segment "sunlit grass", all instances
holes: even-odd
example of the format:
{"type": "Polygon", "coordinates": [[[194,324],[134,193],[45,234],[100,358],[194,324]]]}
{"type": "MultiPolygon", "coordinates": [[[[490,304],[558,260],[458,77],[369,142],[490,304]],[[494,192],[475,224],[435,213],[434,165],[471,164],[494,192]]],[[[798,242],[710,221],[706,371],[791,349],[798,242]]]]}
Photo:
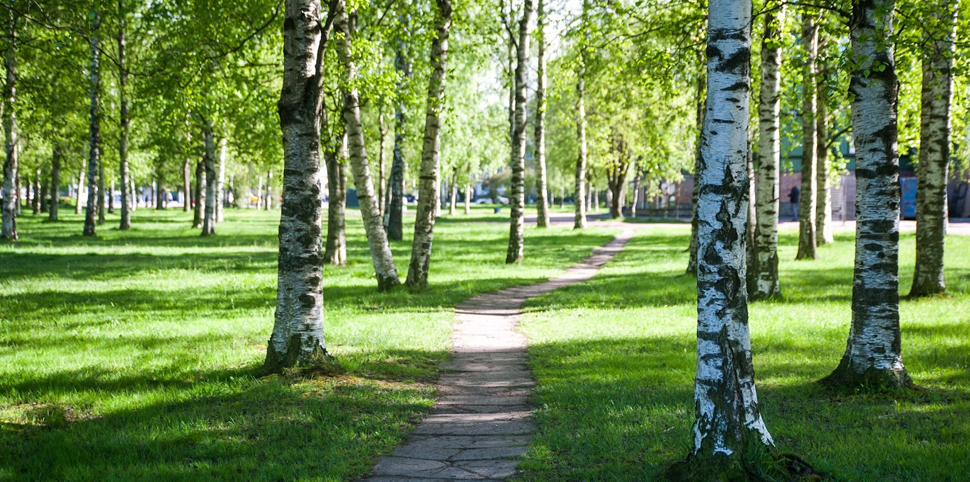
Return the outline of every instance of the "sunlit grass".
{"type": "MultiPolygon", "coordinates": [[[[817,467],[848,481],[966,481],[970,452],[970,310],[970,237],[949,237],[947,245],[947,276],[950,297],[901,302],[904,362],[920,390],[892,395],[830,393],[814,383],[835,369],[844,350],[849,327],[853,247],[851,234],[837,236],[837,244],[822,247],[819,261],[792,262],[798,242],[794,232],[782,232],[781,271],[784,300],[749,305],[755,367],[762,412],[780,450],[799,455],[817,467]]],[[[523,466],[523,480],[649,480],[666,464],[687,455],[693,408],[696,315],[694,278],[684,276],[689,226],[681,228],[648,228],[594,279],[531,301],[523,326],[530,339],[530,358],[539,384],[533,399],[538,408],[539,432],[523,466]]],[[[902,292],[907,293],[912,277],[914,235],[903,234],[900,275],[902,292]]]]}
{"type": "MultiPolygon", "coordinates": [[[[453,305],[478,293],[545,279],[588,255],[591,249],[611,239],[607,230],[576,232],[564,227],[541,231],[527,229],[526,261],[520,266],[504,264],[508,225],[500,223],[459,223],[462,215],[441,218],[437,230],[427,294],[378,293],[358,215],[348,212],[348,266],[324,270],[327,345],[347,373],[335,377],[291,375],[257,379],[274,318],[278,213],[229,210],[215,237],[203,239],[190,227],[190,217],[178,211],[155,212],[140,208],[128,233],[116,230],[113,216],[94,239],[81,237],[81,217],[67,213],[58,224],[28,215],[19,219],[20,242],[0,244],[0,480],[100,481],[161,480],[349,480],[366,473],[377,454],[388,452],[433,404],[437,364],[447,357],[453,305]]],[[[402,279],[406,273],[410,239],[392,246],[402,279]]]]}

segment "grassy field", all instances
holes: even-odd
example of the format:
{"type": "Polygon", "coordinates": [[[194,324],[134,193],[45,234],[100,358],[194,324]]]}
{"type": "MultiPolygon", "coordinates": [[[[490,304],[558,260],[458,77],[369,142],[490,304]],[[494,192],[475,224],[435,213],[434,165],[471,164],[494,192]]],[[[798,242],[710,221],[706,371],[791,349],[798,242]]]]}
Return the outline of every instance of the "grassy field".
{"type": "MultiPolygon", "coordinates": [[[[0,481],[97,481],[178,480],[227,481],[342,481],[366,473],[378,453],[387,453],[434,403],[436,364],[447,357],[453,304],[482,292],[543,280],[586,256],[612,236],[605,229],[577,233],[565,228],[526,231],[526,262],[519,267],[504,264],[508,225],[487,223],[493,215],[491,208],[477,208],[471,222],[460,223],[464,216],[439,219],[428,293],[413,297],[402,290],[378,294],[359,218],[349,218],[349,267],[326,268],[325,304],[328,347],[347,373],[334,377],[296,375],[256,378],[271,330],[275,305],[277,213],[231,210],[213,238],[201,239],[185,213],[137,210],[131,232],[118,231],[113,217],[94,239],[81,237],[81,217],[65,214],[60,223],[46,223],[28,214],[19,220],[20,242],[0,244],[0,481]]],[[[403,280],[411,241],[392,244],[403,280]]]]}
{"type": "MultiPolygon", "coordinates": [[[[785,300],[752,304],[749,311],[754,359],[762,413],[781,451],[799,455],[812,464],[844,481],[970,481],[970,275],[970,237],[949,237],[947,247],[949,297],[902,302],[903,359],[919,390],[891,395],[828,392],[815,382],[835,369],[844,350],[849,327],[853,247],[851,235],[837,235],[836,244],[820,248],[820,260],[795,262],[796,232],[782,232],[781,273],[785,300]]],[[[531,300],[522,327],[531,340],[530,355],[538,386],[534,396],[540,430],[523,464],[523,481],[649,481],[668,463],[685,456],[690,448],[696,321],[694,278],[684,276],[689,226],[659,229],[647,227],[595,279],[531,300]]],[[[900,277],[904,294],[912,281],[914,234],[903,234],[900,277]]]]}

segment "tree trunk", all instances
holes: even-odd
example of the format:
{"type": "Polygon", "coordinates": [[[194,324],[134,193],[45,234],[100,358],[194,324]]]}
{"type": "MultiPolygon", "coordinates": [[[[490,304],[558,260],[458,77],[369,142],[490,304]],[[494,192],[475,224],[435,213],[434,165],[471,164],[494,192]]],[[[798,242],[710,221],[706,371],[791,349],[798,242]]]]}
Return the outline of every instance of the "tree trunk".
{"type": "Polygon", "coordinates": [[[266,211],[270,210],[274,208],[273,197],[273,170],[269,169],[267,174],[266,197],[266,211]]]}
{"type": "Polygon", "coordinates": [[[164,177],[164,171],[162,165],[157,165],[155,174],[156,176],[154,192],[155,210],[161,210],[165,209],[165,198],[164,194],[166,181],[164,177]]]}
{"type": "Polygon", "coordinates": [[[453,174],[452,180],[450,188],[451,190],[449,200],[449,215],[452,216],[456,215],[457,204],[458,188],[458,173],[456,168],[453,174]]]}
{"type": "Polygon", "coordinates": [[[91,83],[90,98],[90,142],[88,172],[87,176],[88,192],[83,232],[83,236],[94,236],[96,232],[96,220],[97,198],[98,193],[97,182],[100,163],[100,125],[101,121],[100,102],[100,53],[99,42],[100,12],[96,10],[92,22],[92,34],[90,39],[91,61],[89,74],[91,83]]]}
{"type": "Polygon", "coordinates": [[[76,197],[75,202],[75,214],[80,214],[82,211],[82,188],[84,177],[85,171],[85,167],[82,162],[81,170],[80,169],[77,181],[77,188],[75,194],[76,197]]]}
{"type": "MultiPolygon", "coordinates": [[[[399,241],[403,239],[403,216],[404,174],[405,168],[404,149],[407,125],[405,97],[406,97],[407,84],[411,77],[411,65],[408,56],[405,40],[398,40],[395,58],[395,68],[398,72],[401,80],[395,84],[396,90],[399,95],[395,108],[395,129],[392,164],[388,184],[388,190],[390,194],[389,211],[387,226],[387,235],[390,240],[399,241]]],[[[406,31],[409,19],[405,14],[401,16],[406,31]]]]}
{"type": "Polygon", "coordinates": [[[58,213],[60,194],[61,153],[60,146],[56,143],[53,148],[52,157],[51,177],[50,182],[51,199],[48,213],[50,221],[58,221],[58,213]]]}
{"type": "Polygon", "coordinates": [[[102,226],[105,222],[105,191],[104,168],[103,162],[99,162],[98,177],[97,189],[98,193],[97,207],[98,215],[97,224],[102,226]]]}
{"type": "Polygon", "coordinates": [[[464,215],[470,215],[470,209],[471,199],[473,195],[473,189],[470,183],[465,185],[464,208],[464,215]]]}
{"type": "Polygon", "coordinates": [[[631,218],[635,219],[637,216],[637,209],[639,201],[639,193],[641,185],[643,172],[641,165],[637,162],[635,169],[635,174],[633,192],[632,196],[631,211],[631,218]]]}
{"type": "Polygon", "coordinates": [[[205,198],[206,196],[204,187],[206,183],[206,176],[204,162],[200,160],[196,163],[195,176],[194,201],[194,205],[193,228],[201,228],[203,224],[205,198]]]}
{"type": "Polygon", "coordinates": [[[817,199],[817,151],[816,121],[817,107],[816,64],[818,33],[818,26],[814,15],[803,13],[801,36],[806,57],[803,72],[802,126],[801,193],[799,209],[799,244],[796,259],[816,259],[816,221],[817,199]]]}
{"type": "Polygon", "coordinates": [[[262,175],[257,175],[257,182],[256,195],[257,199],[256,206],[257,211],[261,211],[263,208],[263,179],[262,175]]]}
{"type": "MultiPolygon", "coordinates": [[[[580,46],[580,60],[578,68],[576,89],[577,97],[577,112],[576,116],[578,152],[575,173],[575,179],[574,206],[575,210],[574,221],[574,229],[582,229],[586,227],[586,196],[585,183],[587,159],[587,150],[586,127],[587,122],[585,108],[585,90],[587,56],[586,47],[580,46]]],[[[584,0],[582,12],[583,46],[588,40],[588,20],[589,0],[584,0]]]]}
{"type": "Polygon", "coordinates": [[[119,73],[119,99],[120,105],[119,120],[120,124],[119,139],[119,182],[121,190],[121,198],[119,230],[129,230],[131,225],[131,216],[130,207],[132,194],[129,190],[129,176],[128,143],[130,132],[130,123],[126,93],[127,78],[128,74],[126,64],[125,12],[124,0],[118,0],[119,27],[117,41],[118,47],[117,58],[119,73]]]}
{"type": "Polygon", "coordinates": [[[224,191],[225,171],[225,167],[227,155],[227,138],[223,136],[220,140],[220,148],[217,166],[217,170],[215,179],[216,183],[215,190],[215,223],[221,223],[224,221],[224,212],[225,196],[224,191]]]}
{"type": "Polygon", "coordinates": [[[947,216],[947,203],[946,188],[950,153],[951,131],[951,108],[953,96],[953,70],[955,50],[957,12],[959,3],[955,0],[937,0],[934,11],[940,26],[939,31],[934,32],[928,58],[923,59],[920,156],[918,168],[916,259],[913,283],[909,296],[914,297],[932,295],[945,292],[944,259],[944,246],[947,216]]]}
{"type": "Polygon", "coordinates": [[[41,173],[39,169],[35,171],[35,176],[31,184],[31,188],[32,194],[30,201],[31,211],[33,215],[39,214],[40,210],[40,203],[41,195],[40,197],[41,173]]]}
{"type": "MultiPolygon", "coordinates": [[[[695,120],[697,128],[693,177],[691,229],[691,240],[688,248],[689,260],[686,274],[696,276],[697,269],[698,231],[698,215],[697,208],[698,204],[700,171],[701,165],[700,158],[702,126],[705,118],[706,102],[706,66],[698,74],[695,92],[695,120]]],[[[702,55],[698,53],[698,61],[701,66],[705,65],[702,55]]]]}
{"type": "MultiPolygon", "coordinates": [[[[406,284],[411,291],[419,291],[427,288],[435,218],[434,213],[436,205],[436,186],[440,179],[441,115],[444,105],[444,100],[449,36],[452,12],[451,0],[436,0],[435,35],[432,40],[431,48],[430,65],[432,70],[428,86],[424,140],[422,147],[421,165],[419,187],[419,195],[410,263],[406,284]]],[[[454,214],[454,205],[452,201],[451,213],[454,214]]]]}
{"type": "Polygon", "coordinates": [[[50,202],[49,204],[49,188],[50,182],[38,176],[38,185],[40,196],[38,206],[40,214],[41,213],[47,214],[49,211],[50,202]]]}
{"type": "Polygon", "coordinates": [[[284,72],[282,93],[278,106],[284,145],[283,199],[279,233],[278,294],[273,333],[269,341],[264,368],[266,372],[278,371],[285,367],[312,364],[328,360],[323,329],[323,266],[320,258],[322,210],[321,206],[320,117],[322,107],[320,68],[333,14],[329,13],[325,25],[320,25],[320,0],[295,0],[286,3],[284,39],[284,72]]]}
{"type": "Polygon", "coordinates": [[[114,214],[114,209],[113,194],[115,187],[114,181],[111,181],[107,192],[108,193],[107,202],[107,212],[110,214],[114,214]]]}
{"type": "Polygon", "coordinates": [[[820,77],[818,82],[817,95],[818,103],[816,125],[817,164],[816,171],[817,204],[816,213],[816,245],[832,244],[834,240],[832,229],[831,182],[829,174],[828,109],[828,94],[825,79],[828,69],[824,67],[820,69],[820,77]]]}
{"type": "Polygon", "coordinates": [[[899,316],[898,257],[900,188],[898,180],[897,129],[897,105],[898,83],[892,51],[893,42],[886,33],[892,31],[892,15],[895,0],[867,0],[854,3],[850,24],[850,38],[855,67],[851,74],[849,91],[853,98],[851,106],[853,132],[856,149],[857,207],[855,262],[852,302],[852,323],[845,353],[837,369],[823,381],[842,386],[865,386],[876,388],[908,386],[912,383],[902,363],[899,316]]]}
{"type": "Polygon", "coordinates": [[[215,218],[217,199],[216,187],[217,181],[215,143],[215,138],[212,124],[210,120],[205,120],[203,128],[203,143],[204,147],[203,160],[203,164],[205,171],[205,200],[201,236],[206,236],[215,235],[215,218]]]}
{"type": "Polygon", "coordinates": [[[762,44],[761,83],[759,96],[758,170],[756,185],[754,255],[747,281],[748,293],[752,300],[772,298],[781,295],[778,272],[778,221],[780,206],[780,72],[782,56],[781,41],[781,26],[784,20],[784,10],[779,10],[777,16],[770,12],[765,14],[764,35],[762,44]]]}
{"type": "Polygon", "coordinates": [[[4,85],[3,112],[6,114],[4,118],[5,146],[6,154],[3,171],[2,228],[0,232],[0,239],[18,240],[16,221],[16,185],[15,180],[18,168],[18,163],[16,107],[16,26],[17,18],[11,9],[9,13],[8,32],[10,36],[5,58],[6,81],[4,85]]]}
{"type": "Polygon", "coordinates": [[[519,24],[517,47],[517,60],[515,72],[515,113],[512,146],[511,169],[512,169],[510,203],[510,232],[506,263],[520,263],[524,255],[524,214],[525,188],[524,184],[525,170],[526,130],[526,76],[528,67],[529,41],[531,34],[531,18],[534,12],[534,3],[530,0],[523,0],[523,14],[519,24]]]}
{"type": "Polygon", "coordinates": [[[549,202],[547,198],[548,188],[546,166],[545,143],[545,126],[546,106],[545,91],[547,79],[546,74],[545,43],[545,24],[546,20],[544,0],[537,0],[537,33],[536,38],[538,46],[537,59],[538,63],[536,97],[535,148],[537,207],[537,227],[544,228],[549,225],[549,202]]]}
{"type": "Polygon", "coordinates": [[[183,191],[185,194],[183,201],[183,212],[188,212],[190,209],[192,195],[191,184],[191,179],[190,160],[187,156],[183,161],[182,170],[183,191]]]}
{"type": "MultiPolygon", "coordinates": [[[[380,213],[383,220],[388,208],[387,204],[386,181],[386,154],[385,143],[387,131],[387,127],[385,121],[382,107],[378,114],[379,124],[379,142],[378,165],[378,180],[377,184],[380,213]]],[[[385,222],[385,226],[388,224],[385,222]]]]}
{"type": "Polygon", "coordinates": [[[747,214],[749,196],[746,161],[750,79],[749,75],[751,3],[732,0],[711,0],[709,13],[707,115],[703,123],[699,171],[698,226],[699,251],[697,276],[698,312],[697,374],[695,380],[695,422],[693,428],[692,464],[699,468],[737,470],[756,445],[773,446],[773,441],[761,418],[757,399],[750,346],[745,278],[745,254],[747,214]]]}
{"type": "Polygon", "coordinates": [[[388,290],[400,284],[378,208],[379,200],[375,199],[373,184],[370,176],[361,123],[358,90],[353,86],[357,75],[356,66],[352,58],[352,29],[343,3],[338,0],[335,27],[341,34],[336,42],[338,57],[344,69],[343,106],[343,118],[348,139],[350,162],[367,238],[379,290],[388,290]]]}
{"type": "MultiPolygon", "coordinates": [[[[346,171],[347,158],[346,149],[346,134],[341,134],[339,141],[331,142],[325,149],[329,198],[326,248],[324,256],[324,263],[335,265],[345,265],[347,260],[345,235],[346,182],[347,178],[346,171]]],[[[325,110],[321,115],[323,119],[327,119],[325,110]]]]}

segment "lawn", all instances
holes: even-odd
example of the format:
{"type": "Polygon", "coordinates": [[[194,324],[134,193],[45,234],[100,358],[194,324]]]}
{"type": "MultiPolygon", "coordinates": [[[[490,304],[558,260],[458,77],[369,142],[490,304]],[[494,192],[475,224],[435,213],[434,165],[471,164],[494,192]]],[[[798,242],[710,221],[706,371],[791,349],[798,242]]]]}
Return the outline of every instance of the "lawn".
{"type": "MultiPolygon", "coordinates": [[[[186,213],[137,209],[130,232],[117,231],[113,216],[94,239],[81,237],[81,217],[62,212],[63,221],[49,224],[30,214],[19,219],[20,242],[0,244],[0,481],[135,481],[139,480],[262,481],[349,481],[367,472],[377,454],[389,452],[434,402],[437,364],[447,358],[453,305],[479,293],[541,281],[580,260],[612,237],[607,229],[575,232],[567,228],[526,231],[526,261],[520,266],[505,265],[508,224],[488,223],[493,210],[477,207],[470,223],[461,215],[439,219],[428,292],[414,297],[403,290],[378,294],[359,216],[348,214],[348,267],[325,269],[326,342],[345,372],[334,377],[307,373],[257,378],[272,327],[275,302],[278,213],[229,210],[215,237],[201,239],[186,213]]],[[[402,280],[406,273],[410,240],[392,245],[402,280]]]]}
{"type": "MultiPolygon", "coordinates": [[[[969,481],[970,439],[970,237],[951,236],[947,241],[948,297],[916,301],[902,301],[903,361],[919,389],[890,395],[867,392],[839,393],[827,391],[815,382],[835,369],[844,350],[849,327],[853,248],[852,234],[837,235],[835,244],[821,248],[819,261],[793,261],[797,246],[796,232],[784,231],[781,238],[781,277],[785,300],[751,304],[750,317],[755,368],[763,416],[781,451],[795,454],[844,481],[969,481]]],[[[649,481],[667,464],[688,454],[692,424],[696,315],[694,278],[684,275],[689,227],[646,228],[594,279],[529,301],[522,328],[530,340],[530,359],[538,384],[534,395],[539,431],[522,465],[520,479],[528,481],[649,481]]],[[[912,281],[914,234],[902,234],[900,279],[904,294],[912,281]]]]}

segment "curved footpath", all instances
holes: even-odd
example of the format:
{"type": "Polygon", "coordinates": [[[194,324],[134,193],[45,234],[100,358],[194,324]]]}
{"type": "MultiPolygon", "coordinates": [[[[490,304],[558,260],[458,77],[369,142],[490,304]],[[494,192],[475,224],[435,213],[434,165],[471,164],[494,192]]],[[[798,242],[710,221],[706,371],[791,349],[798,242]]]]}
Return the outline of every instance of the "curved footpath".
{"type": "Polygon", "coordinates": [[[510,288],[469,299],[456,307],[456,321],[452,334],[454,358],[442,365],[438,391],[439,398],[431,413],[420,422],[405,445],[395,448],[391,455],[380,458],[364,482],[421,482],[467,480],[500,480],[513,476],[520,456],[526,452],[534,430],[533,409],[527,402],[535,383],[528,367],[527,339],[515,330],[522,305],[530,298],[592,278],[602,266],[620,252],[634,233],[634,228],[626,224],[621,233],[582,262],[569,268],[561,275],[543,283],[510,288]]]}

